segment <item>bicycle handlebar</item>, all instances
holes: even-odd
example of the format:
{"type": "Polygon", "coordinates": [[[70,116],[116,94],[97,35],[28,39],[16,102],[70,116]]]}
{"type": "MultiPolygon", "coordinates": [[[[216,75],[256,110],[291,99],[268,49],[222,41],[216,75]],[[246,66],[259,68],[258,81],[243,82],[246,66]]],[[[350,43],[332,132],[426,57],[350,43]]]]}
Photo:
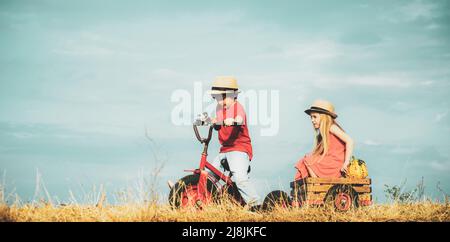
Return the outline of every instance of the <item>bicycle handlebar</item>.
{"type": "Polygon", "coordinates": [[[200,143],[204,143],[208,144],[210,142],[212,135],[213,126],[211,125],[210,124],[207,138],[202,138],[199,133],[198,128],[196,128],[200,125],[195,125],[194,123],[193,127],[196,137],[199,141],[200,143]]]}
{"type": "MultiPolygon", "coordinates": [[[[224,122],[216,123],[209,123],[199,122],[195,122],[193,125],[194,132],[196,136],[196,137],[200,143],[204,143],[208,144],[210,142],[212,135],[212,131],[215,126],[227,126],[222,123],[224,122]],[[198,126],[209,126],[209,129],[207,138],[202,138],[198,130],[198,126]]],[[[236,123],[238,122],[233,122],[233,124],[229,126],[240,126],[241,124],[236,123]]]]}
{"type": "MultiPolygon", "coordinates": [[[[212,135],[212,130],[214,127],[217,131],[219,129],[215,127],[222,126],[226,126],[223,121],[218,123],[213,123],[207,112],[203,112],[205,113],[200,114],[193,124],[193,128],[197,139],[198,139],[200,143],[204,143],[207,144],[210,142],[212,135]],[[201,137],[197,127],[199,126],[210,126],[207,138],[203,138],[201,137]]],[[[240,126],[241,124],[236,123],[238,122],[233,122],[233,124],[229,126],[240,126]]]]}

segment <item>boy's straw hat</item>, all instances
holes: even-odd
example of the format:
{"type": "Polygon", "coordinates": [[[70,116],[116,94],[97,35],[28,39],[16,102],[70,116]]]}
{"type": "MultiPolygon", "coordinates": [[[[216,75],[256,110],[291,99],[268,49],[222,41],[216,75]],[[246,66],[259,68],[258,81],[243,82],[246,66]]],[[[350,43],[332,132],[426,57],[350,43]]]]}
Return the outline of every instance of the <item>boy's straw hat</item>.
{"type": "Polygon", "coordinates": [[[211,89],[208,93],[212,95],[221,94],[232,94],[239,93],[237,82],[236,78],[235,78],[231,76],[217,76],[214,81],[211,89]]]}
{"type": "Polygon", "coordinates": [[[330,115],[333,119],[337,118],[338,115],[335,112],[335,110],[333,105],[331,102],[324,100],[315,100],[309,109],[305,110],[305,114],[306,113],[309,115],[313,112],[321,113],[330,115]]]}

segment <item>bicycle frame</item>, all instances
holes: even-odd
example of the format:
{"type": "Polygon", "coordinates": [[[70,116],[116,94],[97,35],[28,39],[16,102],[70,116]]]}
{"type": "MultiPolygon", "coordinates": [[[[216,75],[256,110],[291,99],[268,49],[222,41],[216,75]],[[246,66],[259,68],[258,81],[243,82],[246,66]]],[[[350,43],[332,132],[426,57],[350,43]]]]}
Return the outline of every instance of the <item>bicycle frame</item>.
{"type": "Polygon", "coordinates": [[[207,153],[210,140],[211,140],[213,126],[210,126],[208,136],[206,139],[201,138],[198,130],[197,125],[193,125],[194,131],[197,138],[200,142],[204,144],[204,146],[200,161],[199,169],[194,170],[194,172],[200,175],[198,186],[197,193],[198,191],[198,197],[200,200],[204,200],[207,193],[207,181],[209,174],[205,169],[209,169],[212,173],[219,177],[219,181],[224,181],[227,185],[232,186],[232,181],[229,176],[227,176],[220,171],[211,164],[207,160],[208,153],[207,153]]]}

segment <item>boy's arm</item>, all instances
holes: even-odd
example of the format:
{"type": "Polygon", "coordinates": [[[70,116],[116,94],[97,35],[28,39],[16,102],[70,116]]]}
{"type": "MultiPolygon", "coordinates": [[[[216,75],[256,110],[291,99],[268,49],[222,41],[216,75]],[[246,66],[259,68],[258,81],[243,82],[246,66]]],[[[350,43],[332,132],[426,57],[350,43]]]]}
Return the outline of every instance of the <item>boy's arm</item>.
{"type": "Polygon", "coordinates": [[[246,116],[245,112],[241,106],[239,105],[240,106],[235,106],[236,109],[234,110],[230,110],[230,112],[234,112],[235,110],[236,117],[235,115],[233,119],[232,117],[224,119],[224,123],[226,126],[237,125],[245,125],[245,116],[246,116]]]}
{"type": "Polygon", "coordinates": [[[241,116],[237,115],[239,116],[235,116],[237,117],[233,119],[234,118],[228,118],[224,120],[224,124],[228,126],[234,125],[236,122],[236,125],[242,125],[244,124],[244,120],[241,116]]]}
{"type": "Polygon", "coordinates": [[[237,115],[235,119],[235,122],[239,125],[243,125],[244,121],[243,117],[242,117],[239,115],[237,115]]]}
{"type": "Polygon", "coordinates": [[[216,131],[220,130],[221,126],[221,125],[218,124],[219,122],[217,118],[212,118],[211,121],[212,125],[213,123],[213,127],[216,131]]]}
{"type": "Polygon", "coordinates": [[[236,122],[237,125],[245,125],[245,117],[246,115],[244,110],[240,105],[235,107],[238,109],[236,110],[237,112],[234,120],[232,121],[236,122]]]}

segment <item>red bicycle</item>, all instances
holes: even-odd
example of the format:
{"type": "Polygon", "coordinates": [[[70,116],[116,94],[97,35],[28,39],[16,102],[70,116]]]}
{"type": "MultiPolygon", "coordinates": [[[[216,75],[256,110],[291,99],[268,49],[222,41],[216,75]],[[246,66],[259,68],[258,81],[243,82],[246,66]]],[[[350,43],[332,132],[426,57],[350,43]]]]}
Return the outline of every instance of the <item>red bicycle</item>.
{"type": "MultiPolygon", "coordinates": [[[[201,144],[203,144],[203,151],[201,155],[199,167],[193,170],[184,170],[193,173],[180,179],[173,185],[168,184],[170,188],[169,199],[169,204],[174,208],[193,207],[200,208],[209,203],[218,201],[219,198],[224,197],[229,197],[238,204],[245,206],[245,202],[242,198],[235,183],[231,179],[232,175],[229,169],[228,163],[226,159],[221,160],[221,165],[225,172],[229,172],[227,176],[207,161],[208,152],[208,148],[212,135],[213,129],[222,125],[217,124],[213,124],[207,114],[208,113],[203,113],[200,118],[194,122],[193,127],[196,137],[201,144]],[[198,130],[198,126],[209,126],[207,138],[202,138],[198,130]],[[210,173],[206,170],[207,169],[212,172],[210,173]]],[[[239,126],[235,122],[232,126],[239,126]]]]}

